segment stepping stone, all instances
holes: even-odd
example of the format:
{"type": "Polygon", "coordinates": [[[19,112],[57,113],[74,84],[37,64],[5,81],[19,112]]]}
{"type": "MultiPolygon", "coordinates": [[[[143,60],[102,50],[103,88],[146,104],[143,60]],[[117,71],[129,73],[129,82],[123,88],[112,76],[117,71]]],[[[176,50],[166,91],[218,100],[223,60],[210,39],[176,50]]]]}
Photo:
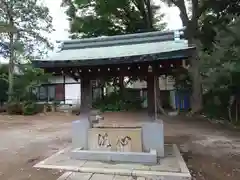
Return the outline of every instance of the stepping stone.
{"type": "Polygon", "coordinates": [[[58,180],[90,180],[93,175],[93,173],[85,173],[71,172],[67,172],[62,175],[62,176],[57,179],[58,180]]]}
{"type": "Polygon", "coordinates": [[[145,180],[145,178],[139,177],[135,178],[131,176],[122,176],[118,175],[104,174],[87,173],[75,172],[66,172],[60,177],[56,180],[145,180]]]}

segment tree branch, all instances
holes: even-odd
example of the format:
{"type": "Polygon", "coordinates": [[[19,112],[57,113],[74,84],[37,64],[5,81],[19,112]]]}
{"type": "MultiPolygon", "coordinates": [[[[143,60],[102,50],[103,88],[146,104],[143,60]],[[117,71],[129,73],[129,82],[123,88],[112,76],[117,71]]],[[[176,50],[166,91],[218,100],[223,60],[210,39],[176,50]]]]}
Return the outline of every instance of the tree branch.
{"type": "Polygon", "coordinates": [[[200,18],[201,15],[206,12],[206,11],[209,7],[210,6],[210,2],[211,0],[207,1],[203,1],[205,2],[201,5],[197,5],[199,6],[198,9],[199,9],[197,14],[196,15],[197,20],[199,18],[200,18]]]}
{"type": "Polygon", "coordinates": [[[151,4],[150,0],[144,0],[146,6],[147,12],[147,16],[148,24],[149,28],[148,26],[149,30],[151,30],[153,29],[153,19],[152,15],[153,17],[152,11],[151,4]]]}
{"type": "Polygon", "coordinates": [[[180,12],[180,17],[182,21],[183,25],[183,26],[187,27],[189,23],[189,18],[187,14],[187,9],[185,3],[185,1],[183,0],[171,0],[172,3],[179,8],[180,12]]]}
{"type": "Polygon", "coordinates": [[[192,21],[194,21],[198,18],[199,14],[199,4],[198,0],[192,0],[192,21]]]}

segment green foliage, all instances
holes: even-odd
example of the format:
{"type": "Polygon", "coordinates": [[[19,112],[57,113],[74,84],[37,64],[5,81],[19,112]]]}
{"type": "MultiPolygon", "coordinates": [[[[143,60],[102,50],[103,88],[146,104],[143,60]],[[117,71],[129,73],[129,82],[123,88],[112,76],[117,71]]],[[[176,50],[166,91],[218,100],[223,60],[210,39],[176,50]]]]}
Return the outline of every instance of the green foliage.
{"type": "Polygon", "coordinates": [[[102,111],[102,112],[107,111],[123,111],[138,110],[142,108],[141,105],[143,101],[142,99],[132,92],[126,89],[125,88],[124,93],[120,93],[120,91],[113,92],[108,95],[103,98],[105,99],[98,99],[93,105],[93,107],[102,111]]]}
{"type": "MultiPolygon", "coordinates": [[[[239,110],[236,111],[235,107],[239,102],[240,84],[239,80],[240,76],[240,63],[239,59],[240,55],[240,37],[238,31],[240,27],[240,18],[236,17],[235,21],[228,24],[227,29],[221,30],[219,30],[216,37],[216,41],[211,52],[204,52],[201,54],[202,64],[203,83],[204,90],[205,94],[204,97],[205,101],[205,105],[204,112],[213,117],[218,117],[222,118],[227,119],[232,122],[234,118],[238,116],[232,117],[232,114],[239,114],[239,110]]],[[[234,121],[239,121],[236,118],[234,121]]]]}
{"type": "Polygon", "coordinates": [[[185,32],[185,36],[191,44],[195,43],[198,48],[197,51],[197,55],[201,54],[200,63],[193,58],[189,59],[192,66],[189,71],[193,80],[192,83],[193,88],[192,91],[192,107],[196,112],[201,110],[201,92],[202,82],[201,80],[203,77],[203,85],[205,93],[216,88],[225,91],[232,84],[232,73],[238,69],[236,61],[239,47],[232,46],[232,43],[240,42],[239,38],[233,30],[231,26],[235,24],[240,14],[240,0],[234,0],[230,1],[222,0],[198,0],[193,1],[187,0],[160,0],[171,6],[176,6],[179,10],[182,23],[186,28],[185,32]],[[201,71],[202,78],[200,76],[199,71],[201,67],[200,66],[204,67],[201,71]],[[220,39],[220,31],[223,36],[220,39]],[[201,49],[202,52],[198,51],[201,49]],[[197,43],[200,42],[200,45],[197,43]]]}
{"type": "Polygon", "coordinates": [[[203,112],[209,116],[211,118],[217,118],[228,119],[228,109],[225,107],[228,107],[229,104],[228,103],[231,93],[228,89],[224,89],[222,90],[212,90],[207,92],[204,96],[204,107],[203,112]]]}
{"type": "Polygon", "coordinates": [[[175,81],[175,88],[178,90],[185,90],[189,92],[191,92],[192,88],[192,81],[190,77],[187,69],[183,68],[180,67],[180,68],[173,70],[173,74],[175,81]]]}
{"type": "Polygon", "coordinates": [[[33,101],[24,101],[23,103],[17,102],[12,102],[8,103],[8,105],[7,110],[8,114],[13,115],[33,115],[38,113],[43,112],[43,105],[39,104],[35,104],[37,103],[33,101]]]}
{"type": "MultiPolygon", "coordinates": [[[[38,112],[42,112],[43,108],[42,105],[36,105],[35,103],[37,99],[36,96],[32,90],[42,84],[48,82],[48,80],[50,76],[50,74],[46,74],[42,69],[34,68],[30,65],[27,65],[23,66],[18,66],[19,72],[19,74],[14,77],[14,90],[12,96],[12,101],[8,102],[8,113],[11,114],[20,114],[29,115],[34,114],[38,112]]],[[[2,68],[2,72],[0,68],[0,74],[2,78],[0,81],[1,88],[0,89],[3,93],[0,94],[1,99],[4,102],[8,101],[7,100],[7,88],[8,90],[7,84],[8,82],[6,78],[8,73],[6,69],[8,68],[6,67],[2,68]],[[5,82],[5,89],[3,85],[4,85],[5,82]]]]}
{"type": "Polygon", "coordinates": [[[230,16],[240,16],[240,0],[233,0],[229,1],[223,0],[200,0],[196,1],[184,0],[160,0],[170,6],[177,6],[180,11],[180,17],[183,23],[183,26],[186,26],[187,30],[186,33],[192,35],[196,40],[200,40],[204,47],[205,52],[207,49],[208,51],[212,49],[212,45],[215,41],[215,38],[217,34],[219,29],[215,29],[217,28],[224,29],[228,26],[225,25],[229,23],[234,19],[230,16]],[[186,10],[189,9],[189,12],[186,10]]]}
{"type": "Polygon", "coordinates": [[[24,115],[32,115],[37,114],[39,109],[38,108],[37,104],[35,102],[27,101],[25,102],[24,102],[22,106],[23,114],[24,115]]]}
{"type": "Polygon", "coordinates": [[[156,13],[160,8],[148,0],[144,1],[132,0],[92,0],[88,1],[82,0],[63,0],[63,5],[68,9],[66,13],[71,21],[70,27],[70,31],[72,35],[72,38],[85,37],[94,37],[108,35],[106,36],[112,35],[138,32],[151,31],[155,29],[161,29],[165,28],[165,23],[161,22],[163,16],[160,12],[156,13]]]}
{"type": "Polygon", "coordinates": [[[35,94],[31,91],[43,83],[47,83],[50,76],[50,74],[46,74],[42,69],[36,68],[32,68],[29,64],[28,66],[20,67],[20,71],[21,71],[20,75],[16,76],[15,75],[14,81],[15,81],[14,85],[13,100],[16,101],[22,102],[23,101],[31,101],[36,100],[35,94]]]}

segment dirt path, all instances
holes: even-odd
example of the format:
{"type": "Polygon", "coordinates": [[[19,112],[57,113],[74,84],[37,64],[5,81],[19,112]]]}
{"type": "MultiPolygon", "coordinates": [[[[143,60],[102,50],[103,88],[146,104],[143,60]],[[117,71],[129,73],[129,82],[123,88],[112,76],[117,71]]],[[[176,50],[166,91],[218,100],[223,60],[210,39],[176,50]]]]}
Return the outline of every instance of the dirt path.
{"type": "Polygon", "coordinates": [[[15,116],[14,118],[10,118],[7,116],[0,116],[0,180],[24,180],[28,179],[41,180],[55,180],[60,176],[61,172],[41,170],[35,169],[32,167],[33,165],[61,149],[66,146],[70,143],[70,136],[71,120],[76,119],[76,117],[62,116],[59,115],[49,116],[50,117],[42,116],[27,117],[15,116]]]}
{"type": "Polygon", "coordinates": [[[193,179],[202,180],[240,180],[240,132],[234,132],[226,129],[217,125],[214,125],[201,119],[199,120],[184,117],[184,118],[171,119],[165,120],[165,141],[169,143],[176,143],[180,148],[186,162],[193,176],[193,179]]]}
{"type": "MultiPolygon", "coordinates": [[[[67,116],[62,114],[56,115],[49,116],[37,116],[29,117],[15,116],[11,118],[7,116],[0,116],[0,180],[24,180],[28,179],[37,180],[55,180],[63,173],[55,171],[39,170],[32,167],[33,165],[61,149],[70,144],[71,138],[71,121],[78,118],[75,116],[67,116]]],[[[185,118],[179,118],[177,119],[169,119],[165,120],[165,137],[166,143],[174,143],[178,144],[191,171],[195,179],[200,180],[240,180],[240,134],[237,132],[231,132],[202,121],[193,120],[189,120],[185,118]]]]}

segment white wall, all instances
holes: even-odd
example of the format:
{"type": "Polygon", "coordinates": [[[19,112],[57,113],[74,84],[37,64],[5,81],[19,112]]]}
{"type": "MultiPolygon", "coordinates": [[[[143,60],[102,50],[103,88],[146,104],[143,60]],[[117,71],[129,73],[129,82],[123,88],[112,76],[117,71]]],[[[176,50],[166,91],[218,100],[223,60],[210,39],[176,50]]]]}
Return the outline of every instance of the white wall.
{"type": "MultiPolygon", "coordinates": [[[[174,87],[175,81],[173,80],[169,77],[164,77],[166,78],[160,77],[159,78],[159,86],[160,90],[171,90],[175,89],[174,87]]],[[[134,82],[131,86],[132,88],[139,89],[147,88],[147,82],[145,81],[138,81],[134,82]]]]}
{"type": "Polygon", "coordinates": [[[80,84],[65,84],[65,103],[68,104],[80,104],[81,102],[81,89],[80,84]]]}
{"type": "MultiPolygon", "coordinates": [[[[73,84],[65,84],[65,103],[68,104],[80,104],[81,95],[80,82],[75,81],[74,79],[68,76],[65,76],[65,83],[75,83],[73,84]]],[[[50,83],[64,83],[64,79],[63,76],[54,76],[49,79],[50,83]]]]}
{"type": "MultiPolygon", "coordinates": [[[[52,76],[54,77],[50,77],[49,81],[52,83],[64,83],[64,80],[63,76],[52,76]]],[[[68,76],[65,76],[65,83],[80,83],[80,81],[75,81],[72,77],[68,76]]]]}

